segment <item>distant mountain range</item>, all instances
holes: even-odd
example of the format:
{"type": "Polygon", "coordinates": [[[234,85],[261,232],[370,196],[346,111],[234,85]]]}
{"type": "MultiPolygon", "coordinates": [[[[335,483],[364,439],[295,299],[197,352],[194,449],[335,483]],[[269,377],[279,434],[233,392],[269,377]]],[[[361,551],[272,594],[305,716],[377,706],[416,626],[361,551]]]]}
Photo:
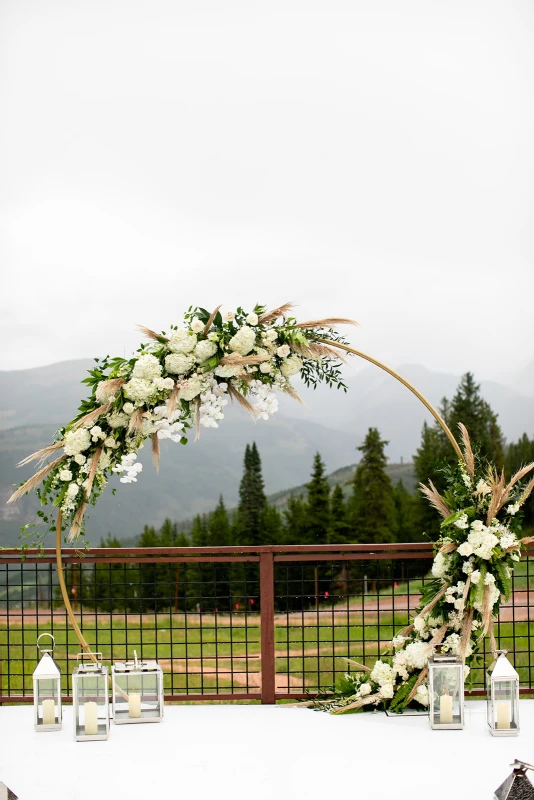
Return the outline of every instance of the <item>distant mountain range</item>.
{"type": "MultiPolygon", "coordinates": [[[[370,426],[375,426],[390,443],[387,450],[394,480],[394,462],[409,462],[420,441],[422,422],[431,418],[419,401],[397,382],[374,367],[347,371],[348,394],[323,387],[314,392],[303,387],[299,391],[309,408],[282,397],[280,412],[267,422],[250,420],[240,409],[231,408],[218,430],[203,429],[200,441],[186,446],[162,442],[162,469],[158,476],[153,468],[148,448],[139,455],[144,469],[136,485],[124,485],[112,478],[118,492],[113,498],[110,485],[88,517],[88,538],[95,544],[110,531],[121,538],[136,536],[145,524],[160,525],[167,516],[180,521],[213,508],[221,492],[228,506],[236,505],[245,445],[256,440],[261,455],[267,492],[287,499],[288,487],[302,487],[309,478],[314,452],[320,452],[330,474],[344,467],[348,480],[358,459],[357,450],[370,426]]],[[[22,457],[51,442],[56,429],[74,416],[81,399],[86,395],[86,387],[79,383],[94,362],[78,359],[31,370],[0,372],[0,545],[16,544],[20,525],[34,518],[37,500],[31,495],[15,505],[5,506],[13,485],[32,475],[31,466],[19,470],[14,467],[22,457]]],[[[523,432],[534,433],[534,399],[495,382],[482,382],[482,393],[496,411],[507,439],[515,441],[523,432]]],[[[452,398],[460,376],[434,373],[416,364],[397,368],[400,374],[410,381],[436,406],[444,395],[452,398]]],[[[398,467],[408,489],[414,481],[408,463],[398,467]]]]}

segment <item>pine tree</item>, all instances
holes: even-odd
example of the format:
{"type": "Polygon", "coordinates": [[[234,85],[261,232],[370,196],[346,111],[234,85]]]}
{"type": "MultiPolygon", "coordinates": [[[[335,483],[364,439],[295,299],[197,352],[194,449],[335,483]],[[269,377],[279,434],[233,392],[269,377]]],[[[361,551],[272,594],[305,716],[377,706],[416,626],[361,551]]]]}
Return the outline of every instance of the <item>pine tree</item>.
{"type": "Polygon", "coordinates": [[[329,542],[333,544],[345,544],[351,542],[352,529],[349,520],[347,504],[345,500],[345,496],[341,485],[337,484],[334,489],[331,498],[331,517],[329,537],[329,542]]]}
{"type": "Polygon", "coordinates": [[[244,458],[244,471],[239,490],[240,501],[237,511],[237,533],[240,544],[256,546],[263,544],[262,515],[267,504],[261,467],[261,460],[255,442],[251,447],[247,445],[244,458]]]}
{"type": "MultiPolygon", "coordinates": [[[[231,593],[231,565],[227,561],[211,565],[212,591],[212,606],[215,611],[228,611],[232,602],[231,593]]],[[[221,495],[217,507],[208,517],[207,525],[209,546],[227,546],[231,544],[232,538],[232,528],[222,495],[221,495]]]]}
{"type": "Polygon", "coordinates": [[[390,479],[385,471],[387,460],[383,450],[388,442],[381,439],[377,428],[370,428],[362,445],[358,448],[362,453],[362,457],[357,467],[353,482],[353,494],[351,503],[352,519],[357,541],[364,543],[386,543],[395,541],[397,527],[393,487],[390,479]]]}
{"type": "Polygon", "coordinates": [[[282,544],[304,544],[306,540],[307,516],[307,512],[306,505],[302,498],[291,495],[288,500],[286,508],[283,513],[284,518],[284,522],[282,534],[282,544]]]}
{"type": "Polygon", "coordinates": [[[473,447],[498,468],[502,468],[504,461],[504,438],[497,421],[498,415],[494,413],[489,404],[482,397],[480,393],[480,385],[476,384],[472,373],[467,372],[461,379],[455,395],[451,401],[450,410],[446,415],[446,422],[455,436],[458,428],[458,423],[464,423],[469,433],[473,447]]]}
{"type": "Polygon", "coordinates": [[[421,533],[421,528],[418,524],[416,498],[408,492],[402,480],[399,480],[394,489],[394,498],[397,522],[397,528],[396,537],[398,542],[411,542],[422,541],[426,538],[421,533]]]}
{"type": "Polygon", "coordinates": [[[328,542],[331,521],[330,500],[330,487],[325,474],[325,466],[318,452],[314,458],[311,480],[306,486],[307,490],[307,507],[306,542],[312,544],[324,544],[328,542]]]}
{"type": "MultiPolygon", "coordinates": [[[[505,460],[505,470],[508,480],[523,466],[534,461],[534,439],[530,440],[526,433],[515,443],[511,443],[507,448],[505,460]]],[[[524,505],[522,512],[524,515],[524,528],[532,528],[534,525],[534,493],[532,493],[524,505]]]]}

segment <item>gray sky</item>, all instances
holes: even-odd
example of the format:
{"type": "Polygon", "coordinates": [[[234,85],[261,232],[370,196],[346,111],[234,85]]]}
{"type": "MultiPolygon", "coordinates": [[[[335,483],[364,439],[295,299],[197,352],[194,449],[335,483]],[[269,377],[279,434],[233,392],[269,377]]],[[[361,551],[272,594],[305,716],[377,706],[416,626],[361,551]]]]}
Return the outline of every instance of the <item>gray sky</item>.
{"type": "Polygon", "coordinates": [[[0,2],[1,71],[0,182],[2,297],[0,301],[1,369],[27,368],[69,358],[128,353],[139,342],[135,322],[163,330],[191,304],[213,307],[296,301],[300,318],[337,314],[356,317],[363,327],[348,333],[354,345],[391,364],[418,362],[437,370],[457,372],[473,369],[479,378],[511,379],[532,357],[534,118],[534,5],[528,0],[447,0],[352,0],[241,2],[162,0],[4,0],[0,2]]]}

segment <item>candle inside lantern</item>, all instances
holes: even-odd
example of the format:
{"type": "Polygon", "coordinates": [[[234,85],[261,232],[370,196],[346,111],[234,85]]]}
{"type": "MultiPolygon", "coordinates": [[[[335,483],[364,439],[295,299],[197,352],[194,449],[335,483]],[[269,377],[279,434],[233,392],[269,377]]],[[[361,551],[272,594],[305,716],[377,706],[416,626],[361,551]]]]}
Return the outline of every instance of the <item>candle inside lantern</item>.
{"type": "Polygon", "coordinates": [[[141,698],[140,694],[136,693],[129,693],[128,697],[129,713],[129,718],[141,718],[141,698]]]}
{"type": "Polygon", "coordinates": [[[50,699],[44,699],[42,705],[42,720],[44,725],[55,725],[55,705],[54,700],[49,698],[50,699]]]}
{"type": "Polygon", "coordinates": [[[440,698],[440,724],[451,724],[453,721],[453,699],[451,695],[447,694],[443,694],[440,698]]]}
{"type": "Polygon", "coordinates": [[[511,725],[511,708],[510,703],[505,701],[497,702],[497,723],[496,727],[499,729],[510,729],[511,725]]]}
{"type": "Polygon", "coordinates": [[[84,704],[85,734],[88,735],[98,735],[98,727],[97,704],[96,702],[88,702],[84,704]]]}

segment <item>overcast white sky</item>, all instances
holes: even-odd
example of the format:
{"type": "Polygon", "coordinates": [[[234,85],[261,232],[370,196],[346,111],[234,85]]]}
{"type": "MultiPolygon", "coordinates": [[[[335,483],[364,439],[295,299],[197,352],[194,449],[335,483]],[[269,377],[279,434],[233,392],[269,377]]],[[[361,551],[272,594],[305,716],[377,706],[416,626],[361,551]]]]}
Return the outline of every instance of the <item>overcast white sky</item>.
{"type": "Polygon", "coordinates": [[[27,368],[66,359],[129,352],[139,342],[135,322],[163,330],[191,304],[213,307],[296,301],[300,318],[338,314],[356,317],[363,327],[349,333],[354,345],[393,365],[416,361],[432,369],[459,373],[471,368],[479,378],[509,379],[533,357],[534,11],[532,0],[354,0],[235,2],[216,0],[0,0],[1,73],[0,182],[2,297],[0,301],[1,369],[27,368]]]}

